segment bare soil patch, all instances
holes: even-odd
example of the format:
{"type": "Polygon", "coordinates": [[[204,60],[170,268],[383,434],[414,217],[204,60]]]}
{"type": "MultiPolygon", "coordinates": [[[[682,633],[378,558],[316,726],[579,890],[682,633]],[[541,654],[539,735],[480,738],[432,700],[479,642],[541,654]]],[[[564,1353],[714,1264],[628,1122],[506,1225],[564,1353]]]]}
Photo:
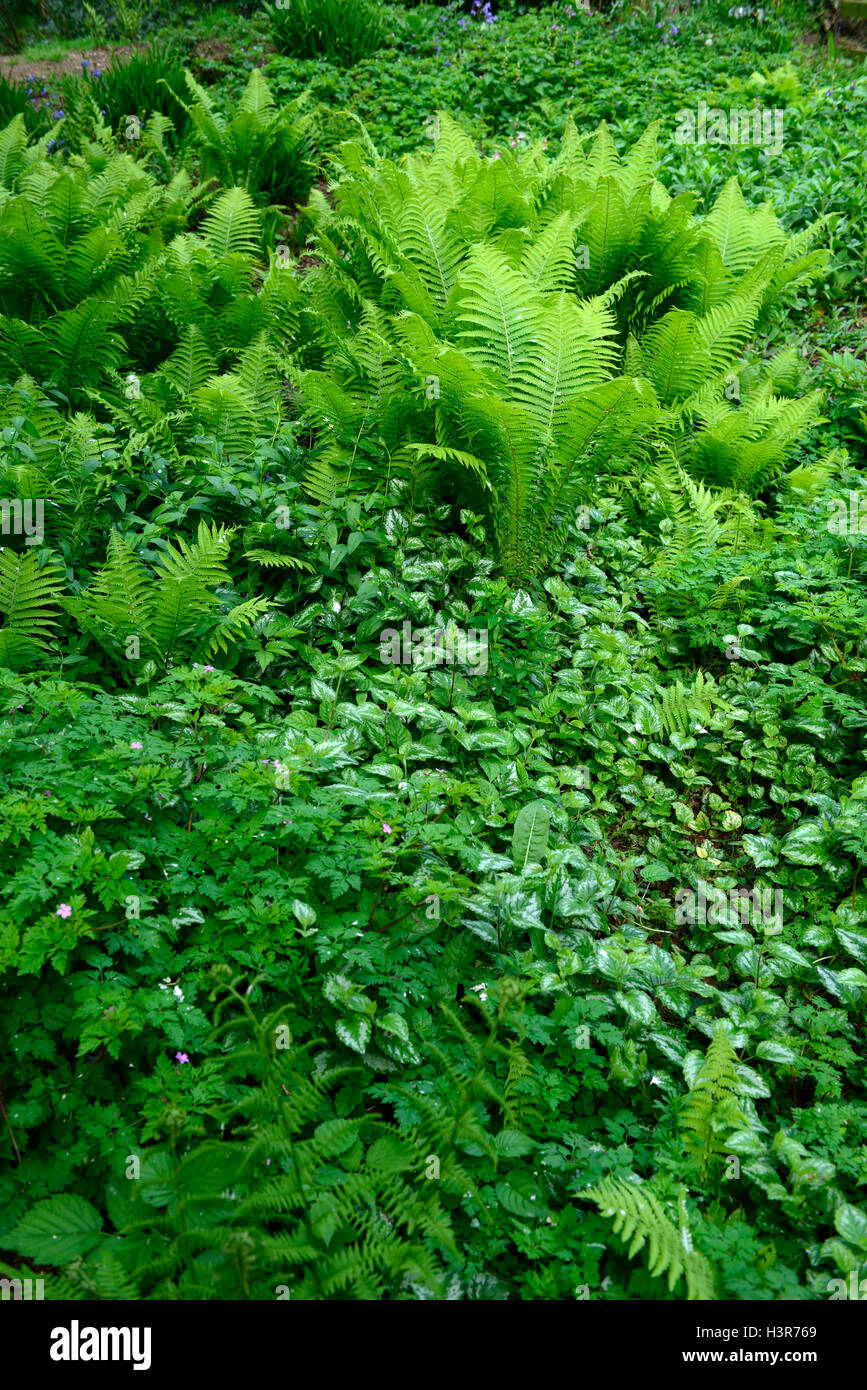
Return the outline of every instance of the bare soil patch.
{"type": "MultiPolygon", "coordinates": [[[[126,62],[137,53],[148,48],[148,43],[140,42],[133,44],[71,50],[58,60],[23,60],[14,55],[0,56],[0,72],[10,82],[22,83],[34,76],[42,81],[62,75],[81,73],[83,59],[92,68],[104,70],[110,65],[126,62]]],[[[215,38],[198,42],[193,50],[197,66],[205,79],[210,74],[218,77],[220,66],[231,62],[237,55],[237,46],[227,39],[215,38]]],[[[264,56],[257,56],[256,62],[260,65],[264,62],[264,56]]]]}
{"type": "Polygon", "coordinates": [[[90,67],[104,70],[112,63],[128,61],[136,52],[148,48],[146,42],[112,47],[102,47],[70,51],[60,59],[39,61],[23,60],[14,55],[0,57],[0,72],[11,82],[23,82],[33,76],[43,80],[67,74],[80,73],[82,69],[82,60],[86,60],[90,67]]]}

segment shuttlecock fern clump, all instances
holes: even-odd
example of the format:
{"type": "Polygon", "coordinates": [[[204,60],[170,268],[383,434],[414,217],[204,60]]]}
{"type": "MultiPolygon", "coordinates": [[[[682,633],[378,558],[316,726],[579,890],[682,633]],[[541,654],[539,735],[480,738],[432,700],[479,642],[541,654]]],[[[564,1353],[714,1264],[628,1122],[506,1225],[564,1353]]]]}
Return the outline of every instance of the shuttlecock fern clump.
{"type": "Polygon", "coordinates": [[[604,124],[590,142],[569,124],[559,153],[550,159],[540,145],[484,159],[454,121],[441,113],[434,150],[396,162],[380,159],[365,139],[343,146],[333,208],[318,194],[312,203],[319,265],[306,280],[309,303],[302,395],[320,441],[306,483],[318,499],[400,474],[422,488],[433,478],[475,482],[504,568],[517,577],[542,572],[569,532],[577,505],[614,479],[642,477],[667,459],[678,490],[693,505],[692,483],[754,496],[780,471],[795,441],[820,416],[817,394],[798,400],[778,394],[773,361],[741,395],[738,368],[744,350],[760,330],[763,315],[788,286],[801,284],[821,272],[825,253],[807,249],[822,225],[788,238],[769,205],[750,212],[735,180],[728,181],[710,214],[697,216],[687,195],[672,199],[658,180],[654,127],[621,159],[604,124]]]}
{"type": "Polygon", "coordinates": [[[78,395],[123,363],[134,320],[141,324],[144,307],[154,294],[157,276],[163,267],[163,238],[184,223],[190,205],[191,183],[188,175],[181,171],[169,185],[160,185],[144,164],[121,152],[104,159],[99,173],[83,164],[65,166],[48,157],[43,142],[28,145],[22,117],[17,117],[0,135],[0,294],[4,311],[0,318],[0,366],[5,376],[27,373],[39,381],[52,380],[68,394],[78,395]]]}
{"type": "Polygon", "coordinates": [[[227,116],[223,114],[209,92],[186,70],[185,77],[193,105],[185,106],[193,129],[192,143],[200,155],[203,181],[217,180],[222,187],[240,186],[254,196],[266,193],[275,201],[294,201],[308,193],[315,169],[311,156],[312,117],[305,96],[279,108],[261,70],[254,66],[233,112],[227,116]]]}

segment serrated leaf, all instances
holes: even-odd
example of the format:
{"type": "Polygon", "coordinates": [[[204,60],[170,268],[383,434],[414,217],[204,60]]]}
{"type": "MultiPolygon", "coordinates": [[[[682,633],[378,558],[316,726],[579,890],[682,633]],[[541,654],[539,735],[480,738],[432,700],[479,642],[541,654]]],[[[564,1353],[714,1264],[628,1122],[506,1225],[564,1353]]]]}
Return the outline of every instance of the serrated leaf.
{"type": "Polygon", "coordinates": [[[734,1068],[738,1078],[740,1094],[753,1098],[768,1098],[771,1093],[769,1088],[756,1071],[742,1063],[736,1062],[734,1068]]]}
{"type": "Polygon", "coordinates": [[[294,899],[292,905],[293,914],[301,926],[305,928],[312,926],[316,922],[317,914],[313,908],[299,899],[294,899]]]}
{"type": "Polygon", "coordinates": [[[836,933],[838,939],[842,946],[863,965],[867,965],[867,936],[862,934],[837,928],[836,933]]]}
{"type": "Polygon", "coordinates": [[[778,863],[779,857],[775,840],[770,836],[765,836],[747,834],[742,837],[742,844],[744,849],[758,868],[767,868],[772,867],[778,863]]]}
{"type": "MultiPolygon", "coordinates": [[[[505,1210],[522,1219],[536,1219],[540,1214],[538,1203],[534,1205],[531,1201],[507,1183],[498,1183],[495,1189],[498,1200],[505,1210]]],[[[544,1214],[544,1207],[541,1212],[544,1214]]]]}
{"type": "Polygon", "coordinates": [[[696,1050],[691,1050],[684,1058],[682,1064],[683,1073],[688,1086],[691,1090],[694,1086],[697,1078],[704,1064],[705,1057],[703,1052],[696,1050]]]}
{"type": "Polygon", "coordinates": [[[402,1041],[408,1043],[410,1039],[409,1027],[404,1017],[396,1012],[389,1012],[377,1020],[377,1025],[402,1041]]]}
{"type": "Polygon", "coordinates": [[[143,1199],[150,1205],[158,1207],[167,1206],[176,1196],[175,1179],[178,1165],[177,1160],[168,1152],[152,1152],[147,1155],[142,1167],[141,1180],[141,1190],[143,1199]]]}
{"type": "Polygon", "coordinates": [[[174,1185],[178,1193],[198,1195],[216,1195],[231,1185],[242,1159],[233,1153],[229,1146],[214,1142],[202,1145],[182,1160],[177,1168],[174,1185]]]}
{"type": "Polygon", "coordinates": [[[810,965],[809,959],[796,949],[788,944],[772,938],[769,947],[769,956],[786,962],[794,966],[805,967],[810,965]]]}
{"type": "Polygon", "coordinates": [[[523,1156],[533,1151],[537,1146],[536,1142],[520,1131],[505,1129],[494,1137],[494,1147],[501,1156],[509,1158],[515,1158],[523,1156]]]}
{"type": "Polygon", "coordinates": [[[656,1012],[652,1001],[648,995],[641,990],[634,989],[618,992],[615,996],[616,1000],[624,1009],[630,1019],[649,1027],[656,1019],[656,1012]]]}
{"type": "Polygon", "coordinates": [[[373,1143],[367,1152],[367,1161],[372,1168],[388,1172],[401,1172],[412,1168],[416,1162],[416,1156],[411,1145],[395,1136],[384,1136],[373,1143]]]}
{"type": "Polygon", "coordinates": [[[7,1246],[31,1260],[52,1265],[63,1265],[93,1249],[102,1240],[102,1219],[98,1211],[82,1197],[75,1194],[62,1194],[37,1203],[20,1221],[4,1241],[7,1246]]]}
{"type": "Polygon", "coordinates": [[[857,1003],[863,989],[867,984],[867,976],[860,970],[853,968],[846,969],[836,972],[830,970],[822,966],[816,966],[817,973],[822,982],[831,993],[845,1004],[852,1004],[857,1003]]]}
{"type": "Polygon", "coordinates": [[[181,909],[177,916],[172,919],[172,926],[178,928],[189,925],[200,925],[204,924],[204,917],[201,911],[193,905],[187,905],[181,909]]]}
{"type": "Polygon", "coordinates": [[[814,821],[801,824],[797,826],[785,836],[780,846],[781,853],[790,861],[805,865],[822,864],[825,858],[824,847],[826,833],[820,824],[814,821]]]}
{"type": "Polygon", "coordinates": [[[344,1044],[356,1052],[363,1055],[369,1044],[372,1030],[372,1026],[368,1018],[359,1016],[337,1020],[336,1029],[337,1036],[344,1044]]]}

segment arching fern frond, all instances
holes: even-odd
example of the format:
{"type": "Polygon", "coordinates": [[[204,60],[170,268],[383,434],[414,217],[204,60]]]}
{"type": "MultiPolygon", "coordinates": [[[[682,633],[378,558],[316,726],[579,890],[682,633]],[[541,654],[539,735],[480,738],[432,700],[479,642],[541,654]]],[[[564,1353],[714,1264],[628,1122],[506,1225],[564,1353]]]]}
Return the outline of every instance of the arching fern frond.
{"type": "Polygon", "coordinates": [[[31,550],[19,554],[4,546],[0,551],[0,610],[3,620],[0,630],[0,666],[18,669],[39,651],[46,649],[56,620],[53,612],[62,590],[61,571],[55,562],[41,568],[36,554],[31,550]]]}
{"type": "Polygon", "coordinates": [[[736,1057],[726,1026],[721,1022],[715,1030],[702,1065],[680,1110],[679,1121],[688,1152],[698,1160],[702,1181],[706,1180],[711,1162],[726,1155],[728,1138],[733,1131],[746,1129],[750,1123],[740,1107],[740,1084],[735,1067],[736,1057]]]}
{"type": "Polygon", "coordinates": [[[630,1259],[646,1245],[649,1272],[653,1278],[665,1276],[669,1291],[673,1290],[679,1279],[685,1278],[687,1300],[709,1301],[715,1298],[713,1267],[705,1256],[694,1248],[687,1220],[685,1198],[682,1193],[678,1205],[678,1223],[674,1222],[648,1183],[640,1185],[607,1176],[595,1186],[585,1190],[584,1196],[596,1203],[603,1215],[613,1219],[613,1232],[630,1244],[627,1253],[630,1259]]]}

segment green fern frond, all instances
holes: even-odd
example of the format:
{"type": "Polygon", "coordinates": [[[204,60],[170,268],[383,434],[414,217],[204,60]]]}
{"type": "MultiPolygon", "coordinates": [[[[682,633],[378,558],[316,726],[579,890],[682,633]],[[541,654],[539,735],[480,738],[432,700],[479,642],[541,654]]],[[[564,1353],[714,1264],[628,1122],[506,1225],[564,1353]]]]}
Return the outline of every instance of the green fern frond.
{"type": "Polygon", "coordinates": [[[244,550],[244,557],[266,568],[281,568],[302,570],[313,572],[314,566],[309,562],[294,556],[260,547],[244,550]]]}
{"type": "Polygon", "coordinates": [[[719,374],[732,364],[743,347],[752,335],[761,306],[761,297],[757,293],[749,298],[736,295],[724,302],[712,307],[696,324],[699,339],[708,351],[711,373],[719,374]]]}
{"type": "Polygon", "coordinates": [[[746,1129],[749,1123],[740,1106],[740,1084],[735,1067],[737,1058],[725,1025],[721,1022],[714,1032],[706,1056],[680,1111],[679,1121],[688,1152],[697,1158],[702,1181],[706,1180],[711,1163],[727,1154],[727,1140],[733,1131],[746,1129]]]}
{"type": "Polygon", "coordinates": [[[270,600],[266,597],[256,597],[237,604],[228,612],[210,632],[207,649],[208,655],[212,656],[218,653],[227,654],[230,643],[236,642],[250,633],[257,618],[268,611],[270,600]]]}
{"type": "Polygon", "coordinates": [[[219,257],[235,253],[246,255],[258,254],[261,240],[260,217],[250,195],[244,188],[236,187],[227,190],[217,198],[202,225],[201,236],[207,247],[219,257]]]}
{"type": "Polygon", "coordinates": [[[199,328],[196,324],[190,324],[184,331],[176,349],[161,364],[159,371],[177,390],[185,398],[190,396],[214,373],[214,365],[211,354],[199,328]]]}
{"type": "Polygon", "coordinates": [[[506,1127],[519,1130],[532,1129],[542,1124],[542,1114],[538,1104],[539,1086],[532,1065],[525,1055],[518,1041],[513,1041],[510,1046],[508,1068],[502,1094],[507,1106],[504,1118],[506,1127]]]}
{"type": "Polygon", "coordinates": [[[586,1189],[584,1195],[596,1203],[603,1215],[613,1219],[613,1232],[630,1243],[627,1253],[630,1259],[646,1245],[649,1271],[652,1277],[665,1277],[670,1292],[681,1277],[685,1279],[687,1300],[707,1301],[715,1299],[713,1267],[704,1255],[694,1248],[686,1217],[685,1199],[682,1194],[678,1206],[678,1224],[674,1223],[649,1184],[639,1185],[619,1179],[607,1177],[593,1187],[586,1189]]]}
{"type": "Polygon", "coordinates": [[[311,497],[322,505],[328,505],[343,490],[348,478],[348,470],[336,467],[324,454],[311,461],[304,475],[304,487],[311,497]]]}
{"type": "Polygon", "coordinates": [[[767,249],[775,245],[785,246],[786,236],[769,203],[750,213],[737,180],[734,176],[726,182],[713,207],[702,223],[702,231],[713,238],[725,265],[733,274],[740,275],[750,269],[767,249]]]}
{"type": "Polygon", "coordinates": [[[27,166],[26,153],[28,140],[23,113],[16,114],[0,134],[0,187],[10,190],[14,189],[16,182],[27,166]]]}
{"type": "Polygon", "coordinates": [[[544,230],[528,245],[521,264],[521,269],[527,280],[540,291],[563,291],[570,287],[574,277],[575,259],[575,239],[576,219],[564,211],[552,219],[544,230]]]}
{"type": "Polygon", "coordinates": [[[727,704],[720,695],[712,676],[705,677],[700,670],[696,675],[691,688],[686,688],[680,680],[663,690],[656,711],[660,729],[669,734],[688,735],[696,723],[708,724],[712,722],[714,709],[727,710],[727,704]]]}
{"type": "Polygon", "coordinates": [[[55,561],[41,568],[38,557],[32,550],[19,555],[5,547],[0,549],[0,610],[3,620],[0,630],[0,665],[16,670],[38,651],[46,649],[56,620],[54,610],[62,590],[61,577],[62,572],[55,561]]]}

